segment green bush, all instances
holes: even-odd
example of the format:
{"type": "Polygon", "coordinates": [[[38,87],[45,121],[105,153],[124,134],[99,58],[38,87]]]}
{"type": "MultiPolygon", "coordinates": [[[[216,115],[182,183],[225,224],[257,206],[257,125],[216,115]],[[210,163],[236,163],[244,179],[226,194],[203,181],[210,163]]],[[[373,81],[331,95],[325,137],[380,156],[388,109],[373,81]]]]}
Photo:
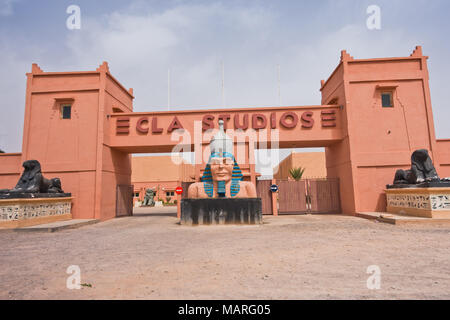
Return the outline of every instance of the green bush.
{"type": "Polygon", "coordinates": [[[305,170],[306,169],[301,167],[295,168],[296,167],[289,169],[289,172],[291,176],[294,180],[299,181],[302,177],[305,170]]]}

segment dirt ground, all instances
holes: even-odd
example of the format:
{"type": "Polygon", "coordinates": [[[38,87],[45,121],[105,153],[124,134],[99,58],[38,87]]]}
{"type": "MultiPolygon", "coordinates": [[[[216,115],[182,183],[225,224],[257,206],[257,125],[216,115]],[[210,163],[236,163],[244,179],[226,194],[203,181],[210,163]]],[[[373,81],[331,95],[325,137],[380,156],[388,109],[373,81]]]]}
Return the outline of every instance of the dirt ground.
{"type": "Polygon", "coordinates": [[[0,255],[0,299],[347,299],[450,299],[450,226],[394,226],[342,215],[316,215],[265,217],[262,226],[209,226],[191,227],[179,225],[172,207],[147,211],[138,208],[135,216],[115,219],[93,225],[51,233],[24,233],[0,231],[1,250],[0,255]],[[79,265],[81,272],[81,283],[92,286],[83,286],[79,289],[67,289],[66,282],[69,275],[65,272],[70,265],[79,265]],[[381,270],[381,289],[369,290],[366,283],[369,276],[367,267],[376,264],[381,270]]]}

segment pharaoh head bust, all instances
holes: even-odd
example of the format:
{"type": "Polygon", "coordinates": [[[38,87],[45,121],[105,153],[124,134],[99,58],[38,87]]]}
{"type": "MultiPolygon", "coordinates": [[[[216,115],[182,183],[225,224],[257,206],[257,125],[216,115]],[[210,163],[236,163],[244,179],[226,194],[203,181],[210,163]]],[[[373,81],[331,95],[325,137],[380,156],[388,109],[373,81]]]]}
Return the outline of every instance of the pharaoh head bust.
{"type": "Polygon", "coordinates": [[[202,182],[192,184],[189,188],[188,193],[188,198],[222,198],[226,197],[247,198],[251,198],[256,197],[256,190],[254,185],[249,182],[242,181],[243,176],[241,170],[238,165],[233,154],[233,141],[226,134],[224,130],[224,122],[220,119],[218,133],[211,139],[210,146],[211,153],[202,177],[202,182]]]}

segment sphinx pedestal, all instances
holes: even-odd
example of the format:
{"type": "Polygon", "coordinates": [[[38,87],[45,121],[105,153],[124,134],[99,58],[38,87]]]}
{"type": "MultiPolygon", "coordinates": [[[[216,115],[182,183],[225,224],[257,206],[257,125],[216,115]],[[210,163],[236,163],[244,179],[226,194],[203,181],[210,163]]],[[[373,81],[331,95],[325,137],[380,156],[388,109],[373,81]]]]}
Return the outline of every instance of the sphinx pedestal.
{"type": "Polygon", "coordinates": [[[262,224],[262,203],[260,198],[208,198],[206,199],[181,199],[181,218],[180,223],[186,225],[221,224],[262,224]]]}
{"type": "Polygon", "coordinates": [[[0,228],[17,228],[58,221],[68,220],[72,219],[71,210],[72,197],[68,194],[61,194],[67,196],[31,198],[31,194],[21,196],[21,198],[7,199],[0,199],[0,228]]]}
{"type": "Polygon", "coordinates": [[[391,188],[385,190],[387,199],[387,212],[412,216],[432,218],[443,219],[450,219],[450,187],[436,187],[422,188],[418,188],[391,188]]]}

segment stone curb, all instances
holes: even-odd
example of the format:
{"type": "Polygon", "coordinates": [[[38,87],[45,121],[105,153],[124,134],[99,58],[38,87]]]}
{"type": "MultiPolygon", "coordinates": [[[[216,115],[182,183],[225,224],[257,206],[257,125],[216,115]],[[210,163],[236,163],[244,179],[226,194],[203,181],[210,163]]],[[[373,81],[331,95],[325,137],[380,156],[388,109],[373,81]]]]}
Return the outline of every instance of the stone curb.
{"type": "Polygon", "coordinates": [[[10,229],[0,229],[0,232],[54,232],[63,230],[67,229],[71,229],[93,224],[100,222],[100,220],[96,219],[80,219],[82,221],[76,221],[79,219],[69,220],[72,223],[67,223],[67,221],[53,222],[55,223],[31,226],[27,227],[10,229]]]}

